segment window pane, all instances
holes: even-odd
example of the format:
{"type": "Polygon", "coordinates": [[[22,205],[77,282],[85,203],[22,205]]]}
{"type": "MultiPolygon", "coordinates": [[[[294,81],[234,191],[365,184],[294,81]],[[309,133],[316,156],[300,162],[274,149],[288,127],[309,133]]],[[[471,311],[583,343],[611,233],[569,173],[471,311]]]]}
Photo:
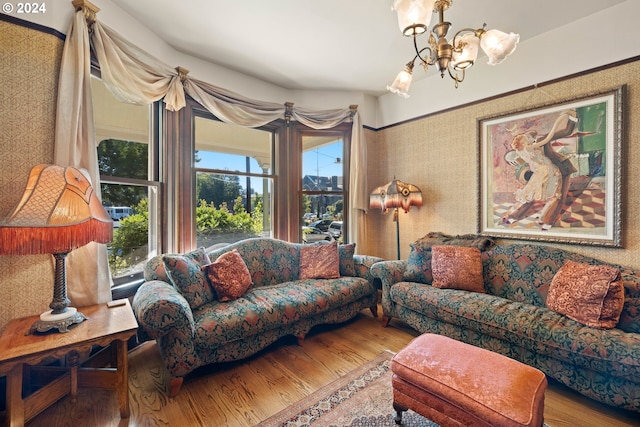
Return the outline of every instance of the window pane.
{"type": "Polygon", "coordinates": [[[195,143],[196,157],[195,162],[196,168],[202,168],[241,172],[249,172],[255,174],[271,174],[273,163],[272,143],[273,137],[272,132],[230,124],[196,116],[195,121],[195,143]]]}
{"type": "Polygon", "coordinates": [[[343,241],[342,222],[344,217],[343,154],[343,140],[334,136],[303,136],[302,140],[303,148],[302,165],[303,169],[302,184],[303,191],[302,208],[303,218],[302,239],[303,243],[310,243],[320,240],[334,240],[343,241]]]}
{"type": "Polygon", "coordinates": [[[196,207],[196,245],[207,247],[220,243],[231,243],[250,237],[271,236],[271,221],[273,149],[273,133],[266,131],[229,124],[202,117],[195,117],[195,127],[196,207]]]}
{"type": "Polygon", "coordinates": [[[199,172],[196,175],[197,198],[198,202],[196,208],[196,231],[197,247],[208,247],[215,244],[224,243],[232,243],[246,238],[262,236],[270,236],[270,209],[265,209],[264,194],[271,195],[271,178],[251,178],[239,175],[227,175],[199,172]],[[241,185],[248,180],[253,181],[255,186],[260,181],[260,192],[252,187],[247,200],[247,187],[241,185]]]}
{"type": "Polygon", "coordinates": [[[111,273],[114,278],[131,275],[142,271],[152,248],[152,255],[156,254],[157,243],[156,232],[150,234],[149,230],[157,230],[157,192],[154,187],[135,186],[115,184],[101,184],[102,194],[115,195],[124,194],[122,199],[112,199],[125,201],[121,203],[116,203],[104,207],[114,221],[114,239],[108,246],[108,254],[111,273]]]}
{"type": "Polygon", "coordinates": [[[148,181],[152,180],[150,143],[153,139],[151,135],[151,107],[127,104],[120,102],[109,92],[100,79],[91,78],[94,109],[96,139],[98,143],[98,164],[102,182],[101,187],[102,203],[114,222],[114,239],[108,246],[109,263],[112,276],[116,285],[130,275],[141,272],[148,258],[156,254],[159,242],[158,209],[158,185],[142,185],[135,180],[148,181]],[[118,182],[108,181],[109,177],[118,177],[118,182]]]}

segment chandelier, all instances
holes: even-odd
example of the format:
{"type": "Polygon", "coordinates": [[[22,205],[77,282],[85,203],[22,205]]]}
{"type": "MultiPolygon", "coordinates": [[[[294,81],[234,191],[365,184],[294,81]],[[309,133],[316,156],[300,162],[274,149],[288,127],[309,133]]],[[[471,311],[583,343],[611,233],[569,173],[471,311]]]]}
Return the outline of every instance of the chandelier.
{"type": "Polygon", "coordinates": [[[465,28],[458,31],[450,41],[445,37],[452,23],[444,21],[444,13],[452,4],[452,0],[395,0],[391,8],[397,12],[399,27],[404,36],[412,37],[416,54],[387,89],[392,92],[407,98],[415,61],[419,59],[425,71],[431,66],[435,65],[444,79],[445,71],[454,80],[456,89],[464,79],[466,70],[474,64],[478,54],[478,48],[481,47],[489,59],[487,64],[494,65],[499,64],[511,54],[515,49],[519,40],[519,35],[512,33],[508,34],[495,29],[486,30],[486,23],[479,29],[465,28]],[[439,22],[433,26],[429,36],[428,47],[418,48],[417,37],[427,31],[432,15],[436,11],[439,16],[439,22]]]}

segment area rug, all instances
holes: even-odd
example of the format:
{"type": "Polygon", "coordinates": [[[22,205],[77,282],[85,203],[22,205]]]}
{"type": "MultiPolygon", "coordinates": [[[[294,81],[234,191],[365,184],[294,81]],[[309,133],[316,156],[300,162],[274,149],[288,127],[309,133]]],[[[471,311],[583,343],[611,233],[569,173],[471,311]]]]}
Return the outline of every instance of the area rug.
{"type": "MultiPolygon", "coordinates": [[[[271,427],[281,426],[294,427],[305,427],[354,426],[397,427],[394,420],[395,412],[392,405],[392,395],[390,361],[394,354],[390,352],[383,352],[372,361],[347,374],[262,422],[258,426],[271,427]]],[[[403,414],[403,426],[408,427],[437,427],[439,426],[410,410],[403,414]]]]}

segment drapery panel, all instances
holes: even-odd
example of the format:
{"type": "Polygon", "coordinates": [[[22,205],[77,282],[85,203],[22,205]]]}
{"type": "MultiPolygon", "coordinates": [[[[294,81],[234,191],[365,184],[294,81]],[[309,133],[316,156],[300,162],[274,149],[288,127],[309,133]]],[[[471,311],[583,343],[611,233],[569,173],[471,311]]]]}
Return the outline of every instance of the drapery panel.
{"type": "MultiPolygon", "coordinates": [[[[365,169],[366,151],[359,113],[349,108],[315,111],[293,106],[289,112],[284,105],[254,100],[190,77],[171,67],[124,39],[115,31],[96,20],[95,13],[84,6],[76,11],[67,35],[63,54],[58,93],[55,150],[54,161],[58,164],[86,168],[89,172],[96,191],[101,192],[94,127],[90,80],[91,48],[97,58],[105,85],[120,101],[137,104],[150,104],[162,98],[168,111],[178,111],[186,105],[185,92],[218,118],[226,122],[243,126],[258,127],[290,114],[290,118],[314,129],[328,129],[348,120],[353,120],[351,155],[350,198],[351,213],[349,224],[351,240],[357,242],[362,215],[368,207],[362,198],[367,194],[365,169]]],[[[105,245],[90,244],[71,253],[69,259],[69,294],[74,304],[83,305],[103,302],[110,299],[111,282],[105,245]],[[83,268],[72,268],[80,264],[83,268]]]]}
{"type": "MultiPolygon", "coordinates": [[[[88,171],[95,191],[100,197],[100,183],[93,117],[93,107],[90,82],[90,46],[88,28],[82,11],[75,14],[67,35],[63,51],[58,88],[54,153],[54,164],[83,168],[88,171]]],[[[111,277],[109,271],[106,244],[91,243],[71,252],[66,259],[67,269],[68,295],[74,305],[81,306],[104,302],[111,300],[111,277]]]]}

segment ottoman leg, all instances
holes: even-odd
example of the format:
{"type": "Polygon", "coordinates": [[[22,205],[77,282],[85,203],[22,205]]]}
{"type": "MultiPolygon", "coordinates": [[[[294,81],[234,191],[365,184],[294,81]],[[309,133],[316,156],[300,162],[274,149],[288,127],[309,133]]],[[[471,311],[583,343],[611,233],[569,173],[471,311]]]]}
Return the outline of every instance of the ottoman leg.
{"type": "Polygon", "coordinates": [[[395,412],[396,410],[396,415],[394,418],[395,423],[398,425],[402,425],[402,418],[403,412],[407,411],[409,409],[408,408],[395,402],[394,401],[393,405],[395,412]]]}

